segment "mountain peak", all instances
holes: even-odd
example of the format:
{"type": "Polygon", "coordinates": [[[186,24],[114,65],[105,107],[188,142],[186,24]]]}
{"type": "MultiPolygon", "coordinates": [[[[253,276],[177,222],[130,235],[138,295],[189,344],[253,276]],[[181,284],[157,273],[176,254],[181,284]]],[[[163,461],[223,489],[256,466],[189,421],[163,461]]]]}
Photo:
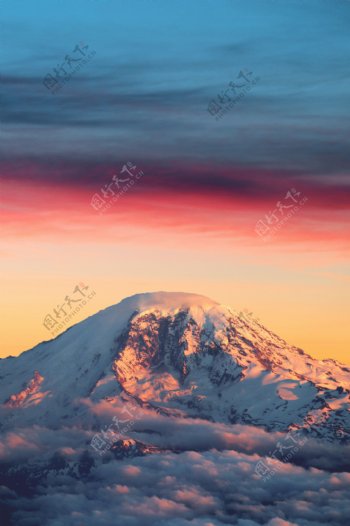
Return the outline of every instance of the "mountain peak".
{"type": "Polygon", "coordinates": [[[205,296],[193,293],[158,291],[157,292],[143,293],[133,295],[124,299],[120,304],[124,306],[131,306],[137,310],[146,310],[151,308],[170,309],[178,309],[194,307],[210,308],[219,305],[218,303],[205,296]]]}
{"type": "Polygon", "coordinates": [[[324,435],[332,439],[339,428],[347,429],[350,416],[349,405],[350,370],[341,364],[314,359],[299,349],[290,345],[250,317],[241,316],[234,311],[204,296],[192,293],[160,291],[133,295],[81,322],[52,341],[43,343],[14,359],[0,360],[0,378],[6,378],[0,393],[0,403],[6,407],[7,425],[16,417],[25,419],[28,425],[40,421],[49,422],[51,417],[54,426],[58,414],[65,422],[76,418],[75,404],[82,400],[89,404],[104,403],[114,404],[123,395],[139,404],[170,414],[181,414],[220,422],[247,423],[276,430],[285,430],[296,423],[317,418],[324,422],[324,435]]]}

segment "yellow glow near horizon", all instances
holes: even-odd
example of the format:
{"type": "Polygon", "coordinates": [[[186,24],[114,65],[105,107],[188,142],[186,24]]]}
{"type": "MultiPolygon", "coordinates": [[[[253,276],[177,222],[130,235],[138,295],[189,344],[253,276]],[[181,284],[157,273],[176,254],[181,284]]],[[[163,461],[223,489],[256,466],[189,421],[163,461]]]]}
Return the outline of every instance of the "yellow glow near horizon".
{"type": "Polygon", "coordinates": [[[248,309],[260,318],[261,322],[289,343],[299,347],[316,358],[332,358],[345,363],[350,363],[348,351],[350,340],[347,321],[349,310],[349,280],[340,273],[325,271],[313,264],[308,255],[299,254],[294,262],[292,254],[283,254],[270,248],[265,254],[260,250],[258,259],[255,249],[234,250],[222,247],[221,251],[208,252],[203,248],[171,248],[166,245],[162,248],[151,243],[137,246],[122,242],[116,245],[59,243],[59,247],[45,242],[32,245],[32,251],[28,251],[27,243],[8,245],[3,262],[7,278],[2,284],[1,315],[2,322],[1,352],[0,356],[17,355],[41,342],[52,338],[51,334],[43,325],[43,318],[70,294],[77,283],[82,281],[96,291],[96,295],[74,318],[67,327],[135,293],[161,290],[191,292],[205,295],[221,303],[229,305],[236,309],[248,309]]]}

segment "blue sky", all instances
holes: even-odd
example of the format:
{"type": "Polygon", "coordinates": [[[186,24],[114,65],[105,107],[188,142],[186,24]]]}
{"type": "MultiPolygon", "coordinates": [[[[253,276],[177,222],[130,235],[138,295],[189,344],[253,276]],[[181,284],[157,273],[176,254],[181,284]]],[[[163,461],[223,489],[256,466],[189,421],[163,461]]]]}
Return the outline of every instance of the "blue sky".
{"type": "Polygon", "coordinates": [[[349,37],[350,3],[344,0],[203,0],[135,0],[131,1],[89,0],[69,2],[65,0],[37,1],[3,0],[2,19],[5,27],[2,36],[2,69],[4,78],[3,153],[21,157],[73,159],[84,157],[94,160],[118,157],[118,152],[151,161],[170,159],[204,161],[209,158],[217,162],[278,168],[282,166],[312,173],[341,176],[349,165],[348,122],[350,104],[349,37]],[[260,81],[243,101],[218,122],[207,111],[208,103],[235,78],[242,68],[247,68],[260,77],[260,81]],[[54,96],[43,86],[42,80],[82,40],[96,51],[96,56],[54,96]]]}

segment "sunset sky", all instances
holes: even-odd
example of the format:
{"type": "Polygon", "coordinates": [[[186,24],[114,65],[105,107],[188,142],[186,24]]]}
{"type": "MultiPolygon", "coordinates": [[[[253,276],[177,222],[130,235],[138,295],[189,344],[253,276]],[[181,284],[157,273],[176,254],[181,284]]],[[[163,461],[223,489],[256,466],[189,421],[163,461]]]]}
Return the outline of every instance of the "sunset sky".
{"type": "Polygon", "coordinates": [[[349,364],[350,271],[350,153],[349,136],[350,90],[349,55],[350,2],[343,0],[136,0],[129,2],[106,0],[36,0],[35,4],[21,0],[2,0],[1,63],[4,100],[1,109],[1,257],[2,261],[1,312],[2,328],[0,356],[17,355],[52,336],[42,322],[81,281],[97,293],[69,325],[136,293],[157,290],[197,292],[239,310],[248,309],[276,334],[318,358],[333,358],[349,364]],[[260,80],[218,121],[208,110],[208,104],[238,78],[240,71],[250,72],[260,80]],[[116,176],[134,181],[134,185],[102,214],[91,206],[92,197],[116,176]],[[97,53],[53,95],[42,80],[65,62],[67,55],[76,61],[93,50],[97,53]],[[291,206],[304,197],[306,202],[269,239],[256,233],[256,225],[272,212],[280,219],[290,210],[277,205],[291,206]],[[132,175],[122,170],[130,162],[132,175]]]}

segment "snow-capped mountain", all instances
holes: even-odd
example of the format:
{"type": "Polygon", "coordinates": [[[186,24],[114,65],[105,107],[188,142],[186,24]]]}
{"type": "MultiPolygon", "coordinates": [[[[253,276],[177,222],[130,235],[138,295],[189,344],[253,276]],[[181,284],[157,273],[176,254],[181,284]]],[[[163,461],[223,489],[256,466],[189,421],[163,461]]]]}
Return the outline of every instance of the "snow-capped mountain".
{"type": "Polygon", "coordinates": [[[166,415],[196,417],[222,423],[245,423],[279,431],[300,428],[306,428],[316,435],[332,440],[350,440],[350,368],[332,360],[321,361],[312,358],[301,350],[288,344],[257,321],[205,297],[193,294],[160,292],[135,295],[84,320],[53,340],[40,344],[16,358],[12,357],[0,360],[0,403],[3,411],[2,426],[4,430],[17,426],[43,423],[48,426],[68,425],[84,413],[86,401],[93,404],[102,401],[112,403],[120,397],[134,401],[139,405],[166,415]]]}

